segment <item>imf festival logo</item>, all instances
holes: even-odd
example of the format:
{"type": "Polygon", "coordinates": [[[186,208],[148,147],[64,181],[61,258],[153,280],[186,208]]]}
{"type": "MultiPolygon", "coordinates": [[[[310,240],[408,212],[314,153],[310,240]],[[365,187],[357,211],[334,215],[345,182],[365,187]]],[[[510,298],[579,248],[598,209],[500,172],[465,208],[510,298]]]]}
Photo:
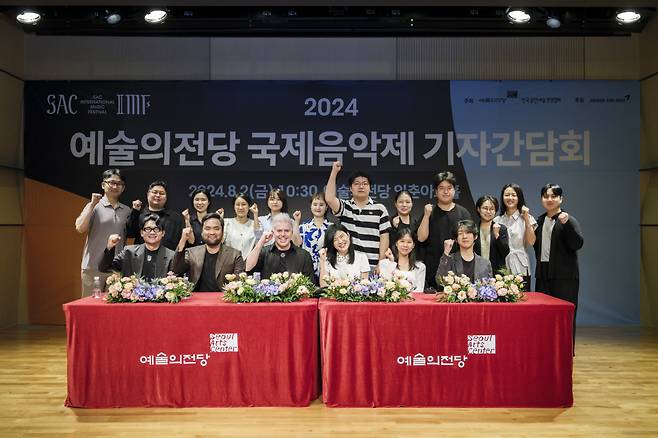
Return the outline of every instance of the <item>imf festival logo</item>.
{"type": "Polygon", "coordinates": [[[116,94],[117,115],[146,115],[147,111],[151,105],[150,100],[151,94],[116,94]]]}

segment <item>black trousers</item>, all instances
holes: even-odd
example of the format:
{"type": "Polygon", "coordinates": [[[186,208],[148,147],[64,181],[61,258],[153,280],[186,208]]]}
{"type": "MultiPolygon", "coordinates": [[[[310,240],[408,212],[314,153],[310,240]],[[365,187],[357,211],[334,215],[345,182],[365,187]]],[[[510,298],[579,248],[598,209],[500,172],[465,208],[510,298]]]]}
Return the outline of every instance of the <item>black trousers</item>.
{"type": "Polygon", "coordinates": [[[541,292],[566,301],[572,302],[575,306],[573,321],[573,344],[575,350],[576,317],[578,304],[579,279],[554,279],[548,278],[548,262],[542,262],[538,265],[538,269],[535,288],[537,292],[541,292]]]}

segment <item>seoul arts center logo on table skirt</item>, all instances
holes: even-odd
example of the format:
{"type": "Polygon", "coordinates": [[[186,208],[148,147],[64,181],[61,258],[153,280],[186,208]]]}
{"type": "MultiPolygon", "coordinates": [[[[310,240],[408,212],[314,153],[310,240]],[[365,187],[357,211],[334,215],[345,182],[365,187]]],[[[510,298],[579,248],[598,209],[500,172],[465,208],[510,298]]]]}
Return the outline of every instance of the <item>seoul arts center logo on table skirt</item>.
{"type": "Polygon", "coordinates": [[[467,338],[468,350],[468,354],[474,355],[479,354],[496,354],[496,335],[489,334],[487,335],[468,335],[467,338]]]}
{"type": "Polygon", "coordinates": [[[209,335],[210,339],[210,351],[215,353],[234,352],[238,352],[238,333],[215,333],[209,335]]]}

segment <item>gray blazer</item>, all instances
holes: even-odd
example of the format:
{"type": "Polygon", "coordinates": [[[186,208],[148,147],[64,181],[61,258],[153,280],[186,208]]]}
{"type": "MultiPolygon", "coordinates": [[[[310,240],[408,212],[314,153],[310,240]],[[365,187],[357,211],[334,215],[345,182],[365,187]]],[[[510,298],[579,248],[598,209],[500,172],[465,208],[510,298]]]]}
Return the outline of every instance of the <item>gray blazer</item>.
{"type": "MultiPolygon", "coordinates": [[[[464,269],[460,252],[458,251],[448,256],[443,254],[440,260],[438,269],[435,277],[437,284],[440,284],[440,277],[447,275],[448,271],[453,271],[456,275],[461,275],[464,273],[464,269]]],[[[492,269],[490,261],[474,253],[475,258],[474,273],[474,278],[470,280],[473,282],[488,277],[492,277],[492,269]]]]}
{"type": "MultiPolygon", "coordinates": [[[[180,275],[187,274],[190,281],[196,285],[202,274],[206,251],[206,245],[199,245],[180,252],[176,251],[173,261],[172,268],[176,274],[180,275]]],[[[237,274],[245,272],[245,262],[242,257],[240,251],[228,246],[222,245],[219,251],[215,268],[215,277],[220,290],[226,281],[225,274],[237,274]]]]}
{"type": "MultiPolygon", "coordinates": [[[[129,245],[121,250],[118,255],[115,255],[115,248],[104,251],[103,257],[99,265],[100,272],[107,272],[111,270],[120,270],[123,276],[130,276],[134,274],[141,278],[145,252],[145,244],[129,245]]],[[[156,261],[155,274],[155,278],[163,278],[171,269],[171,265],[175,252],[161,245],[158,250],[156,261]]]]}

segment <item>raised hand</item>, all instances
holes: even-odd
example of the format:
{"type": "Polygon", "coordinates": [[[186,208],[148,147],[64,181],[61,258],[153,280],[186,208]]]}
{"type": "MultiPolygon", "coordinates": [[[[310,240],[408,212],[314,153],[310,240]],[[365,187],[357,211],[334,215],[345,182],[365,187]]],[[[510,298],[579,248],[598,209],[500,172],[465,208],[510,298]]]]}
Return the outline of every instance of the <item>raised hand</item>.
{"type": "Polygon", "coordinates": [[[386,258],[392,262],[394,262],[394,256],[392,250],[389,248],[387,248],[384,255],[386,258]]]}
{"type": "Polygon", "coordinates": [[[264,244],[268,242],[273,239],[274,233],[272,230],[270,230],[262,234],[260,241],[264,244]]]}
{"type": "Polygon", "coordinates": [[[186,227],[182,230],[181,237],[181,241],[188,241],[192,238],[193,234],[193,229],[190,227],[186,227]]]}
{"type": "Polygon", "coordinates": [[[107,249],[111,249],[115,247],[121,240],[121,236],[118,234],[111,234],[108,238],[107,245],[107,249]]]}
{"type": "Polygon", "coordinates": [[[521,209],[521,213],[524,220],[524,221],[528,221],[529,219],[529,209],[528,207],[524,205],[521,209]]]}
{"type": "Polygon", "coordinates": [[[253,215],[255,220],[258,220],[258,214],[259,212],[258,207],[256,203],[253,203],[249,208],[253,215]]]}
{"type": "Polygon", "coordinates": [[[332,172],[337,174],[338,173],[342,170],[342,163],[339,161],[335,161],[332,165],[332,172]]]}
{"type": "Polygon", "coordinates": [[[430,216],[433,210],[434,205],[429,203],[425,205],[424,210],[424,215],[428,217],[430,216]]]}
{"type": "Polygon", "coordinates": [[[92,205],[96,205],[101,200],[102,196],[101,194],[97,193],[92,193],[91,197],[91,201],[92,205]]]}
{"type": "Polygon", "coordinates": [[[496,223],[494,223],[493,226],[493,231],[495,239],[498,239],[500,234],[500,230],[501,228],[500,224],[496,223]]]}
{"type": "Polygon", "coordinates": [[[142,203],[141,200],[133,200],[132,203],[132,208],[135,210],[140,211],[142,207],[142,203]]]}
{"type": "Polygon", "coordinates": [[[558,214],[558,220],[563,224],[565,224],[569,219],[569,214],[565,212],[562,212],[558,214]]]}
{"type": "Polygon", "coordinates": [[[224,218],[224,214],[225,214],[224,208],[220,208],[216,210],[216,213],[220,215],[220,217],[224,218]]]}
{"type": "Polygon", "coordinates": [[[190,222],[190,216],[189,211],[190,210],[186,209],[181,212],[183,213],[181,213],[184,219],[186,224],[189,224],[190,222]]]}
{"type": "Polygon", "coordinates": [[[444,254],[446,255],[450,255],[452,249],[455,241],[452,239],[446,239],[444,242],[444,254]]]}
{"type": "Polygon", "coordinates": [[[400,220],[399,216],[395,216],[392,220],[392,222],[393,226],[397,228],[399,226],[400,220]]]}
{"type": "Polygon", "coordinates": [[[298,224],[299,226],[302,216],[301,211],[297,210],[295,211],[294,211],[292,216],[297,226],[298,224]]]}

